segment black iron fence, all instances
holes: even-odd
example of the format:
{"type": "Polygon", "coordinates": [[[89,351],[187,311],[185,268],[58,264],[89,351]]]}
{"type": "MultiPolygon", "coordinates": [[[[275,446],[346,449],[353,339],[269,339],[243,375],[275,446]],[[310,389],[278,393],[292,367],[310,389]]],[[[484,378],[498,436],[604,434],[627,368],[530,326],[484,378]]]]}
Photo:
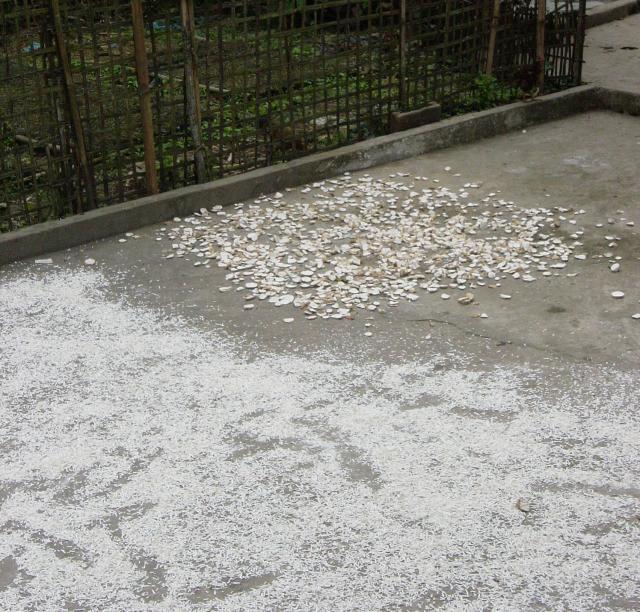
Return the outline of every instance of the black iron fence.
{"type": "Polygon", "coordinates": [[[540,89],[557,90],[580,83],[585,1],[548,6],[540,0],[383,0],[0,0],[0,230],[4,231],[165,190],[241,172],[388,132],[391,112],[421,108],[433,100],[441,104],[445,115],[477,110],[523,97],[533,97],[540,89]]]}

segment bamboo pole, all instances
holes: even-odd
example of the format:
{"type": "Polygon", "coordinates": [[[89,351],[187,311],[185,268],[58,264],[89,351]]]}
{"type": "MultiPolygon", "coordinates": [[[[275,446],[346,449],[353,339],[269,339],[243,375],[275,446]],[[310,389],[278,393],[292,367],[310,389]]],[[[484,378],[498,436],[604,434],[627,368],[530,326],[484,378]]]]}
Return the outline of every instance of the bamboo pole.
{"type": "Polygon", "coordinates": [[[187,112],[193,142],[195,149],[195,159],[196,181],[200,183],[207,181],[206,164],[201,134],[200,88],[198,83],[194,9],[193,0],[181,0],[181,12],[185,53],[185,64],[184,68],[185,78],[185,93],[187,112]]]}
{"type": "Polygon", "coordinates": [[[540,92],[543,93],[545,74],[545,33],[546,11],[546,0],[537,0],[537,12],[536,35],[536,56],[537,78],[537,85],[540,92]]]}
{"type": "MultiPolygon", "coordinates": [[[[54,145],[54,156],[59,156],[59,175],[62,183],[58,189],[61,195],[59,204],[60,208],[58,217],[66,216],[69,204],[72,210],[81,208],[81,197],[78,189],[73,192],[71,188],[73,184],[72,170],[69,163],[69,154],[70,148],[67,137],[66,125],[60,92],[64,92],[64,86],[56,69],[54,55],[47,53],[44,58],[45,66],[45,72],[44,77],[47,88],[50,92],[49,96],[52,119],[59,137],[59,145],[54,145]]],[[[54,38],[50,28],[43,28],[42,48],[51,50],[54,46],[54,38]]]]}
{"type": "Polygon", "coordinates": [[[132,24],[135,54],[136,69],[140,98],[144,147],[145,169],[148,194],[157,194],[159,190],[156,162],[156,156],[152,107],[149,72],[144,30],[144,21],[142,0],[132,0],[131,4],[132,12],[132,24]]]}
{"type": "Polygon", "coordinates": [[[585,36],[586,16],[586,0],[579,0],[579,8],[576,40],[575,44],[573,72],[575,85],[580,85],[582,81],[582,76],[583,60],[585,36]]]}
{"type": "Polygon", "coordinates": [[[486,69],[485,73],[489,76],[493,75],[493,70],[495,55],[496,44],[500,15],[500,6],[501,0],[493,0],[493,8],[490,26],[489,40],[488,47],[486,69]]]}
{"type": "Polygon", "coordinates": [[[90,167],[82,121],[77,102],[75,86],[63,31],[59,0],[51,0],[51,7],[57,51],[63,74],[66,95],[70,113],[73,130],[76,141],[75,149],[77,160],[85,185],[89,209],[96,208],[96,197],[94,179],[90,167]]]}
{"type": "Polygon", "coordinates": [[[405,111],[407,110],[408,101],[407,96],[407,82],[406,84],[407,74],[406,70],[407,66],[407,0],[400,0],[400,57],[399,80],[399,88],[400,110],[405,111]]]}

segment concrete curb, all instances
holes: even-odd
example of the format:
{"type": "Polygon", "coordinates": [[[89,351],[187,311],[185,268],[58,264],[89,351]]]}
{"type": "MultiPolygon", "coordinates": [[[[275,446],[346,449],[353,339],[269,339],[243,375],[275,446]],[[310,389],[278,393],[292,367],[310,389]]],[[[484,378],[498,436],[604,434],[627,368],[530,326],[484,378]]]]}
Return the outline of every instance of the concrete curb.
{"type": "Polygon", "coordinates": [[[597,88],[597,94],[600,99],[601,108],[612,111],[636,116],[640,115],[640,94],[623,90],[617,90],[606,88],[597,88]]]}
{"type": "Polygon", "coordinates": [[[616,1],[599,6],[587,12],[585,24],[587,28],[592,28],[617,20],[622,19],[635,13],[640,12],[640,0],[616,0],[616,1]]]}
{"type": "Polygon", "coordinates": [[[330,177],[345,171],[355,171],[453,146],[460,145],[541,123],[592,110],[607,109],[640,115],[640,97],[627,92],[616,92],[587,85],[542,97],[532,102],[521,102],[445,120],[441,122],[365,141],[338,149],[309,156],[288,163],[260,169],[201,185],[192,186],[107,207],[69,218],[44,223],[0,235],[0,265],[14,261],[69,248],[92,241],[109,237],[149,225],[188,215],[204,207],[209,208],[214,205],[228,205],[267,193],[330,177]]]}

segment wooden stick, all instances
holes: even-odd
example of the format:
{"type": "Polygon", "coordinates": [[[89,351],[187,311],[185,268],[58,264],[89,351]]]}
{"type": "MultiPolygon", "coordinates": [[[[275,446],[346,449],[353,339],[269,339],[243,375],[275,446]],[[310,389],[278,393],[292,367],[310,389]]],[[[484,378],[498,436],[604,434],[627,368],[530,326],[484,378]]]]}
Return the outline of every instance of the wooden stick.
{"type": "Polygon", "coordinates": [[[76,91],[63,32],[59,0],[51,0],[51,7],[58,57],[63,70],[63,78],[72,124],[77,146],[75,148],[77,159],[85,184],[89,209],[96,208],[96,197],[94,179],[90,167],[82,121],[76,97],[76,91]]]}
{"type": "Polygon", "coordinates": [[[156,156],[153,117],[148,62],[145,40],[143,11],[142,0],[132,0],[131,4],[132,10],[132,24],[135,54],[135,60],[140,99],[143,132],[145,167],[148,194],[157,194],[159,190],[158,178],[156,164],[156,156]]]}
{"type": "Polygon", "coordinates": [[[577,32],[575,44],[573,73],[575,85],[580,85],[582,81],[582,76],[583,60],[585,36],[586,16],[586,0],[580,0],[577,27],[577,32]]]}
{"type": "Polygon", "coordinates": [[[493,74],[493,69],[498,27],[499,26],[500,12],[500,6],[501,0],[494,0],[493,5],[493,9],[491,21],[487,57],[486,70],[486,74],[490,76],[493,74]]]}
{"type": "Polygon", "coordinates": [[[406,112],[408,103],[407,92],[407,85],[406,81],[407,77],[406,69],[407,65],[407,0],[400,0],[400,56],[399,79],[399,87],[400,109],[406,112]]]}
{"type": "Polygon", "coordinates": [[[537,0],[537,13],[536,36],[536,54],[537,76],[537,85],[541,93],[543,92],[545,76],[545,33],[546,11],[546,0],[537,0]]]}
{"type": "Polygon", "coordinates": [[[200,88],[198,84],[194,10],[193,0],[181,0],[181,13],[183,29],[183,35],[185,50],[185,94],[187,110],[195,152],[195,159],[196,181],[200,183],[207,181],[206,164],[201,134],[200,88]]]}

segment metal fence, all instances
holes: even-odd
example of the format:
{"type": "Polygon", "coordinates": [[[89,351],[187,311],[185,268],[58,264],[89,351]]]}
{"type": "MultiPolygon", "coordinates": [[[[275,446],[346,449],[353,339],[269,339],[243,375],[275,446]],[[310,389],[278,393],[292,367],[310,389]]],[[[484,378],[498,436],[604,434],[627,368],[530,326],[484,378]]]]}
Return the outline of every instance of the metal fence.
{"type": "Polygon", "coordinates": [[[389,0],[0,0],[0,231],[5,231],[145,195],[260,167],[388,132],[391,112],[421,108],[431,101],[441,102],[445,116],[478,109],[533,95],[539,87],[554,91],[580,82],[584,24],[584,0],[548,6],[540,0],[389,0]]]}

